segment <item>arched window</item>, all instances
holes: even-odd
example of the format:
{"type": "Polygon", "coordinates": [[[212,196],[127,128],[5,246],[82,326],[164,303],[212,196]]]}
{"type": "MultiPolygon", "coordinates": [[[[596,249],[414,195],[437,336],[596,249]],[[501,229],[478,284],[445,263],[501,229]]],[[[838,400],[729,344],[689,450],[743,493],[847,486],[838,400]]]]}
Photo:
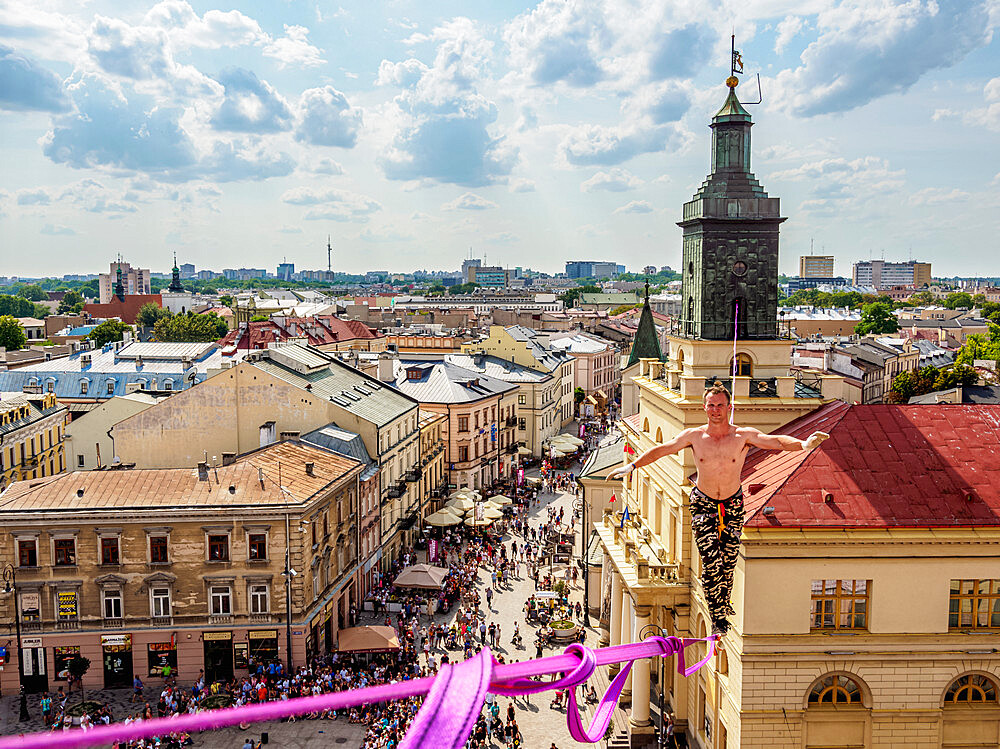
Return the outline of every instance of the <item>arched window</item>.
{"type": "Polygon", "coordinates": [[[719,675],[728,675],[729,668],[728,659],[728,653],[724,647],[718,647],[717,652],[717,666],[716,670],[719,675]]]}
{"type": "Polygon", "coordinates": [[[650,426],[649,428],[649,423],[648,418],[645,418],[643,424],[643,429],[642,427],[643,432],[649,432],[650,426]]]}
{"type": "Polygon", "coordinates": [[[808,699],[808,705],[848,705],[863,706],[863,695],[859,684],[849,677],[842,675],[829,675],[815,684],[810,692],[808,699]]]}
{"type": "Polygon", "coordinates": [[[662,436],[662,432],[661,428],[658,427],[656,433],[656,442],[661,444],[663,440],[662,436]]]}
{"type": "Polygon", "coordinates": [[[968,674],[960,677],[953,682],[945,694],[945,705],[963,705],[994,704],[998,703],[997,692],[997,685],[988,677],[978,674],[968,674]]]}
{"type": "MultiPolygon", "coordinates": [[[[752,359],[747,353],[737,353],[735,359],[735,364],[736,376],[747,377],[752,377],[752,359]]],[[[732,372],[733,366],[733,361],[731,358],[730,363],[730,369],[732,372]]]]}

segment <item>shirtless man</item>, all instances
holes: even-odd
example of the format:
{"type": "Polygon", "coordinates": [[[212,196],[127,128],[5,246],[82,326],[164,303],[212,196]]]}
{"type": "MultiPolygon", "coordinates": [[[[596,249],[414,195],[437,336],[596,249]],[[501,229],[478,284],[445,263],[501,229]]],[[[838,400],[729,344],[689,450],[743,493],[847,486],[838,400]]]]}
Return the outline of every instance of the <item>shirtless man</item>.
{"type": "Polygon", "coordinates": [[[705,391],[703,399],[708,425],[683,430],[674,438],[645,452],[634,461],[609,473],[608,479],[625,477],[636,468],[647,465],[665,456],[678,453],[685,448],[692,448],[697,467],[697,484],[691,492],[692,529],[703,561],[703,585],[713,624],[713,634],[725,634],[730,625],[727,617],[734,614],[730,601],[733,576],[744,517],[741,474],[750,446],[771,450],[812,450],[830,435],[817,431],[804,441],[790,436],[765,434],[752,427],[738,427],[729,423],[730,394],[720,383],[705,391]]]}

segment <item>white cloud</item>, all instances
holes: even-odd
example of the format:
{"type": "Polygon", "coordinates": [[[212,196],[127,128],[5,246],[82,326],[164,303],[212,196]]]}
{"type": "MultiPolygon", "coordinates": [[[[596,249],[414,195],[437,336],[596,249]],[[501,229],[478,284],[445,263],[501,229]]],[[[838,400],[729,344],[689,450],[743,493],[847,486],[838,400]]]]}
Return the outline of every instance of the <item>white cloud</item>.
{"type": "Polygon", "coordinates": [[[517,234],[510,232],[500,232],[485,237],[485,241],[491,244],[508,244],[520,242],[521,238],[517,234]]]}
{"type": "Polygon", "coordinates": [[[63,90],[61,81],[54,73],[30,58],[0,43],[0,109],[30,111],[64,112],[69,108],[69,100],[63,90]]]}
{"type": "Polygon", "coordinates": [[[652,206],[645,200],[635,200],[637,201],[632,201],[620,207],[613,212],[616,214],[644,214],[651,213],[653,210],[652,206]]]}
{"type": "Polygon", "coordinates": [[[223,11],[210,9],[200,18],[186,0],[164,0],[151,8],[144,17],[144,24],[161,29],[167,33],[176,48],[193,47],[211,49],[261,44],[269,40],[256,21],[237,10],[223,11]]]}
{"type": "Polygon", "coordinates": [[[39,232],[42,234],[52,236],[71,236],[76,235],[76,231],[70,227],[58,224],[46,223],[39,232]]]}
{"type": "Polygon", "coordinates": [[[287,234],[302,234],[303,232],[302,228],[297,226],[283,226],[276,230],[280,233],[287,234]]]}
{"type": "Polygon", "coordinates": [[[291,112],[284,98],[268,83],[259,79],[252,71],[241,68],[228,68],[220,73],[217,79],[223,86],[225,91],[224,99],[211,120],[212,126],[219,130],[252,133],[271,133],[286,130],[291,127],[291,112]]]}
{"type": "Polygon", "coordinates": [[[991,38],[989,7],[993,0],[913,0],[904,3],[852,1],[823,10],[816,18],[820,36],[802,52],[800,67],[781,71],[777,76],[771,98],[787,111],[804,117],[852,110],[884,95],[906,91],[930,70],[952,67],[972,51],[988,44],[991,38]]]}
{"type": "Polygon", "coordinates": [[[477,92],[477,82],[484,73],[492,46],[469,19],[457,18],[438,27],[429,35],[415,34],[407,41],[411,43],[437,42],[434,64],[424,68],[409,63],[404,72],[386,62],[380,68],[380,81],[384,83],[407,84],[387,113],[393,129],[392,140],[377,160],[385,175],[392,180],[414,181],[423,180],[472,186],[487,185],[503,179],[517,162],[517,149],[489,131],[499,116],[496,105],[477,92]]]}
{"type": "Polygon", "coordinates": [[[600,171],[580,184],[581,192],[593,192],[598,191],[621,192],[632,190],[641,186],[643,181],[625,169],[617,168],[612,168],[607,171],[600,171]]]}
{"type": "MultiPolygon", "coordinates": [[[[984,87],[985,106],[972,108],[960,114],[967,125],[982,126],[995,131],[1000,131],[1000,76],[990,80],[984,87]]],[[[939,112],[935,112],[935,119],[938,119],[939,112]]]]}
{"type": "Polygon", "coordinates": [[[335,176],[344,175],[344,170],[341,164],[329,158],[319,159],[310,169],[313,173],[335,176]]]}
{"type": "Polygon", "coordinates": [[[499,207],[496,203],[470,192],[466,192],[454,200],[442,205],[442,210],[450,211],[459,210],[485,210],[499,207]]]}
{"type": "Polygon", "coordinates": [[[910,199],[911,203],[918,205],[934,205],[944,203],[951,203],[967,200],[970,196],[969,192],[955,188],[950,189],[946,188],[930,187],[918,191],[913,194],[910,199]]]}
{"type": "Polygon", "coordinates": [[[373,229],[367,226],[358,236],[362,241],[373,243],[384,243],[407,242],[412,241],[416,238],[413,235],[397,231],[390,228],[373,229]]]}
{"type": "Polygon", "coordinates": [[[34,189],[22,189],[17,192],[17,205],[22,206],[32,206],[36,205],[45,206],[50,205],[52,200],[51,196],[44,188],[34,189]]]}
{"type": "Polygon", "coordinates": [[[513,178],[509,180],[508,188],[511,193],[527,193],[536,191],[536,183],[532,180],[525,178],[513,178]]]}
{"type": "Polygon", "coordinates": [[[303,217],[309,220],[323,220],[352,221],[362,223],[367,222],[371,215],[381,210],[382,206],[379,202],[367,196],[342,189],[334,189],[319,191],[309,188],[301,187],[286,191],[281,198],[283,202],[298,206],[312,206],[303,217]]]}
{"type": "Polygon", "coordinates": [[[414,86],[429,69],[425,64],[413,57],[402,62],[394,63],[388,60],[382,60],[379,67],[376,84],[382,86],[397,86],[407,88],[414,86]]]}
{"type": "Polygon", "coordinates": [[[609,34],[600,4],[595,2],[567,2],[563,0],[543,0],[535,8],[514,19],[505,29],[504,38],[508,46],[510,58],[509,65],[512,70],[523,72],[533,85],[547,86],[560,82],[573,86],[591,86],[606,77],[600,61],[605,45],[605,37],[609,34]]]}
{"type": "Polygon", "coordinates": [[[775,54],[781,55],[791,40],[799,34],[803,29],[805,24],[801,17],[790,15],[784,18],[778,25],[774,49],[775,54]]]}
{"type": "Polygon", "coordinates": [[[651,125],[647,123],[631,121],[624,124],[610,127],[591,124],[572,128],[559,145],[559,152],[566,162],[579,166],[614,165],[622,163],[638,155],[650,152],[676,150],[680,148],[684,141],[683,133],[674,125],[651,125]]]}
{"type": "Polygon", "coordinates": [[[128,194],[123,194],[120,190],[106,188],[103,184],[95,179],[84,179],[65,188],[58,197],[60,204],[73,204],[90,213],[111,214],[124,214],[137,212],[138,208],[134,199],[129,199],[128,194]]]}
{"type": "Polygon", "coordinates": [[[359,110],[352,108],[345,95],[331,86],[305,90],[301,97],[299,107],[301,118],[295,136],[297,140],[315,145],[351,148],[356,144],[358,132],[362,124],[362,114],[359,110]]]}
{"type": "Polygon", "coordinates": [[[277,60],[281,68],[294,66],[303,67],[315,67],[323,64],[327,61],[321,57],[321,51],[309,43],[308,38],[309,30],[305,27],[285,24],[285,36],[271,41],[264,47],[263,54],[277,60]]]}
{"type": "MultiPolygon", "coordinates": [[[[880,157],[869,156],[852,160],[836,157],[810,162],[789,170],[778,171],[768,175],[767,179],[773,181],[805,182],[811,184],[807,197],[801,204],[802,211],[813,214],[841,215],[852,210],[871,210],[877,206],[871,201],[899,192],[905,184],[905,173],[901,170],[892,170],[887,160],[880,157]]],[[[885,199],[878,201],[878,205],[886,205],[885,199]]]]}

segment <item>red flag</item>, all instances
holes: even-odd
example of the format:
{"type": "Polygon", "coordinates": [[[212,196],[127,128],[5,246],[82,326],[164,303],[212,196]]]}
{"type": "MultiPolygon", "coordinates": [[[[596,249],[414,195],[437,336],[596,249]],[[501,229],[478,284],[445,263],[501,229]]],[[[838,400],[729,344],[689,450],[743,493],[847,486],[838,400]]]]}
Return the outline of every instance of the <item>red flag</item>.
{"type": "Polygon", "coordinates": [[[631,443],[625,442],[624,447],[625,454],[626,453],[631,455],[636,453],[635,452],[635,451],[630,444],[631,443]]]}
{"type": "Polygon", "coordinates": [[[613,493],[610,499],[610,502],[613,503],[616,501],[616,497],[613,493]]]}

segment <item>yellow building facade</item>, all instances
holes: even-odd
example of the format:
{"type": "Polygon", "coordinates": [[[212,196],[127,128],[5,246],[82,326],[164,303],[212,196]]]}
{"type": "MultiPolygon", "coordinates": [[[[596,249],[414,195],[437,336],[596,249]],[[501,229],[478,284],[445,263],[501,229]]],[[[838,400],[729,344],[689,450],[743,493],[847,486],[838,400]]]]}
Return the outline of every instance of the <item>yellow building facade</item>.
{"type": "Polygon", "coordinates": [[[64,441],[68,410],[58,404],[54,393],[4,393],[0,399],[0,491],[15,481],[45,477],[65,471],[64,441]]]}

